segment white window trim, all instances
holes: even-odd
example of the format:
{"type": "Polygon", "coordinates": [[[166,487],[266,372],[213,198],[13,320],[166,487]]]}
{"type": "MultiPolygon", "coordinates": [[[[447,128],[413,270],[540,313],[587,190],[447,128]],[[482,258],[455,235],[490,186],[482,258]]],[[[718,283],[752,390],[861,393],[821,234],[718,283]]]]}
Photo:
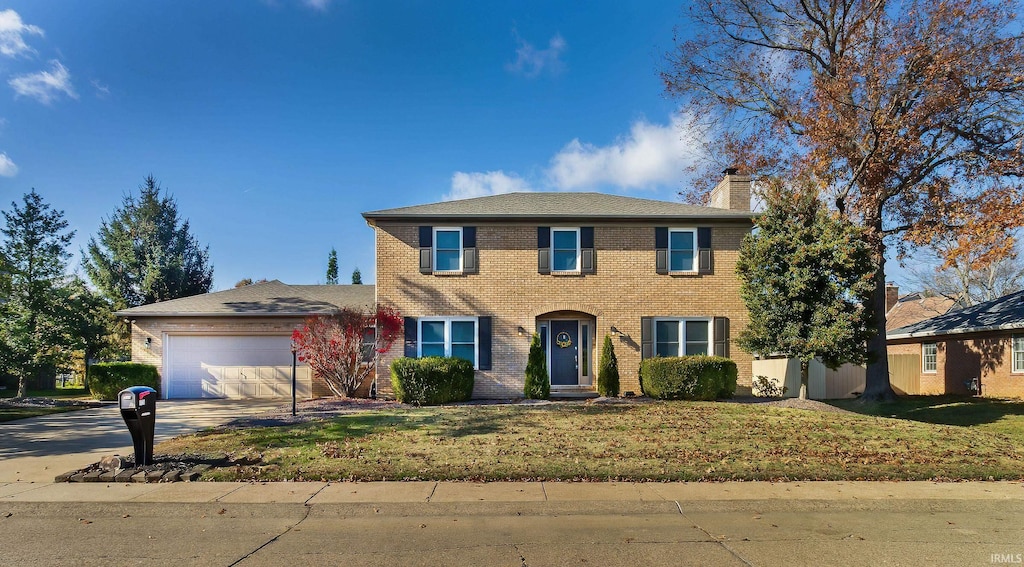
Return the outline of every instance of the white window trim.
{"type": "Polygon", "coordinates": [[[470,322],[474,323],[474,362],[473,367],[475,371],[478,367],[479,359],[479,317],[422,317],[417,320],[417,358],[422,357],[422,349],[423,339],[422,326],[424,322],[444,322],[444,352],[446,357],[452,357],[452,342],[451,327],[453,322],[470,322]]]}
{"type": "Polygon", "coordinates": [[[464,239],[462,227],[433,227],[432,265],[435,269],[432,271],[442,273],[460,273],[464,271],[464,252],[464,239]],[[455,270],[442,270],[436,269],[438,265],[437,260],[438,245],[437,232],[454,232],[458,232],[459,236],[458,258],[459,262],[459,267],[455,270]]]}
{"type": "Polygon", "coordinates": [[[697,273],[699,265],[697,234],[697,229],[694,227],[679,227],[675,228],[670,228],[668,232],[668,245],[667,260],[669,273],[675,273],[679,274],[690,273],[697,273]],[[671,245],[672,239],[672,233],[682,233],[687,232],[692,233],[692,268],[689,270],[671,270],[672,263],[671,261],[673,249],[671,245]]]}
{"type": "Polygon", "coordinates": [[[1019,367],[1016,365],[1018,353],[1024,352],[1024,335],[1016,335],[1011,335],[1011,373],[1024,373],[1024,366],[1019,367]],[[1017,351],[1016,347],[1016,341],[1021,341],[1022,349],[1017,351]]]}
{"type": "Polygon", "coordinates": [[[657,337],[657,322],[676,322],[679,326],[679,354],[676,356],[688,356],[684,354],[686,342],[685,327],[685,322],[706,322],[708,325],[708,348],[707,356],[714,356],[714,345],[715,341],[713,319],[712,317],[654,317],[652,323],[652,346],[653,354],[657,355],[658,338],[657,337]]]}
{"type": "Polygon", "coordinates": [[[581,232],[579,227],[550,227],[550,251],[551,273],[581,273],[581,232]],[[564,232],[575,232],[576,238],[575,240],[576,244],[576,265],[575,269],[569,270],[557,270],[554,268],[555,248],[555,231],[564,232]]]}
{"type": "Polygon", "coordinates": [[[921,344],[922,368],[922,373],[931,374],[937,373],[938,361],[938,352],[937,343],[933,342],[926,342],[921,344]],[[934,346],[935,350],[935,368],[928,369],[927,364],[927,358],[925,350],[928,345],[934,346]]]}

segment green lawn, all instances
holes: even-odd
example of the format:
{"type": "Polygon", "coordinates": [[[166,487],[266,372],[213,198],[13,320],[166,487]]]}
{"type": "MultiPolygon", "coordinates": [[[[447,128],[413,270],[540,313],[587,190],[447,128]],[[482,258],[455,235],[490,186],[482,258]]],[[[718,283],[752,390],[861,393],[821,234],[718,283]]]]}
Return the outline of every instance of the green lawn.
{"type": "MultiPolygon", "coordinates": [[[[16,389],[8,389],[0,391],[0,423],[31,417],[85,409],[85,406],[45,406],[27,407],[13,406],[3,401],[16,395],[16,389]]],[[[92,400],[87,390],[80,388],[69,388],[67,389],[39,390],[27,390],[27,397],[37,397],[67,400],[92,400]]]]}
{"type": "Polygon", "coordinates": [[[1019,442],[1021,431],[993,431],[979,425],[967,427],[858,415],[777,408],[754,404],[675,402],[657,402],[634,405],[586,405],[582,404],[463,406],[374,411],[292,426],[207,431],[162,443],[156,448],[159,453],[226,453],[237,461],[236,467],[211,471],[210,478],[222,480],[261,479],[265,480],[404,479],[453,480],[564,480],[985,479],[1018,479],[1024,477],[1024,450],[1019,442]]]}
{"type": "Polygon", "coordinates": [[[828,402],[838,407],[866,415],[889,417],[926,423],[967,427],[974,431],[1004,435],[1016,440],[1019,445],[1024,445],[1024,402],[1017,400],[952,396],[909,396],[890,403],[866,403],[855,400],[836,400],[828,402]]]}
{"type": "MultiPolygon", "coordinates": [[[[27,390],[26,397],[40,397],[60,399],[92,399],[88,391],[83,388],[67,388],[65,389],[27,390]]],[[[8,388],[10,389],[0,390],[0,399],[5,398],[11,398],[15,396],[17,392],[17,388],[8,388]]]]}
{"type": "Polygon", "coordinates": [[[0,423],[26,418],[78,410],[85,408],[82,407],[69,406],[59,407],[14,407],[6,405],[0,401],[0,423]]]}

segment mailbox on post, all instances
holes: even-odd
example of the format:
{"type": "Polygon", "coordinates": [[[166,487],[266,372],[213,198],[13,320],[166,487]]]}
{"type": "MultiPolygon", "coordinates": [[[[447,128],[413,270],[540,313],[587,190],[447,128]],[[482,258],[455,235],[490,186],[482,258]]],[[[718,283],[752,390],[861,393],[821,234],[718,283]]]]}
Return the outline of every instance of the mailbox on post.
{"type": "Polygon", "coordinates": [[[155,421],[156,400],[157,394],[155,389],[144,386],[134,386],[121,391],[118,396],[120,412],[131,434],[134,446],[136,466],[153,465],[153,448],[155,421]]]}

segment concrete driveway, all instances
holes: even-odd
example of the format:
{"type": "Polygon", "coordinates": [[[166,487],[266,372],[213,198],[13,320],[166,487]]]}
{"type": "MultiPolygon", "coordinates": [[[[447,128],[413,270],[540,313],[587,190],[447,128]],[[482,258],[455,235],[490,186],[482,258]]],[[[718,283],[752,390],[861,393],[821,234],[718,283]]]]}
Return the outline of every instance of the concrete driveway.
{"type": "MultiPolygon", "coordinates": [[[[0,482],[52,482],[56,475],[94,463],[104,456],[115,454],[128,455],[132,453],[131,437],[115,404],[100,408],[62,413],[8,422],[0,423],[0,482]]],[[[157,405],[156,442],[183,434],[222,424],[238,417],[260,413],[285,405],[281,400],[194,400],[176,401],[160,400],[157,405]]]]}

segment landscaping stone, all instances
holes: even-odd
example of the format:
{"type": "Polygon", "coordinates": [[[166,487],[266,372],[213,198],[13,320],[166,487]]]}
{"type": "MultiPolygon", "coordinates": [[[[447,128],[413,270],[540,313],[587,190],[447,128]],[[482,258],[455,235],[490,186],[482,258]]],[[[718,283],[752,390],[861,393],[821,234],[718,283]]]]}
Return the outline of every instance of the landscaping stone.
{"type": "Polygon", "coordinates": [[[118,482],[129,482],[131,479],[131,477],[139,472],[137,469],[132,468],[123,470],[115,475],[115,480],[118,482]]]}
{"type": "Polygon", "coordinates": [[[193,455],[167,455],[157,456],[154,464],[143,467],[135,467],[133,457],[124,457],[116,456],[105,457],[99,462],[80,470],[70,471],[55,477],[54,482],[137,482],[141,483],[195,481],[204,473],[212,468],[228,464],[228,457],[209,457],[193,455]]]}

